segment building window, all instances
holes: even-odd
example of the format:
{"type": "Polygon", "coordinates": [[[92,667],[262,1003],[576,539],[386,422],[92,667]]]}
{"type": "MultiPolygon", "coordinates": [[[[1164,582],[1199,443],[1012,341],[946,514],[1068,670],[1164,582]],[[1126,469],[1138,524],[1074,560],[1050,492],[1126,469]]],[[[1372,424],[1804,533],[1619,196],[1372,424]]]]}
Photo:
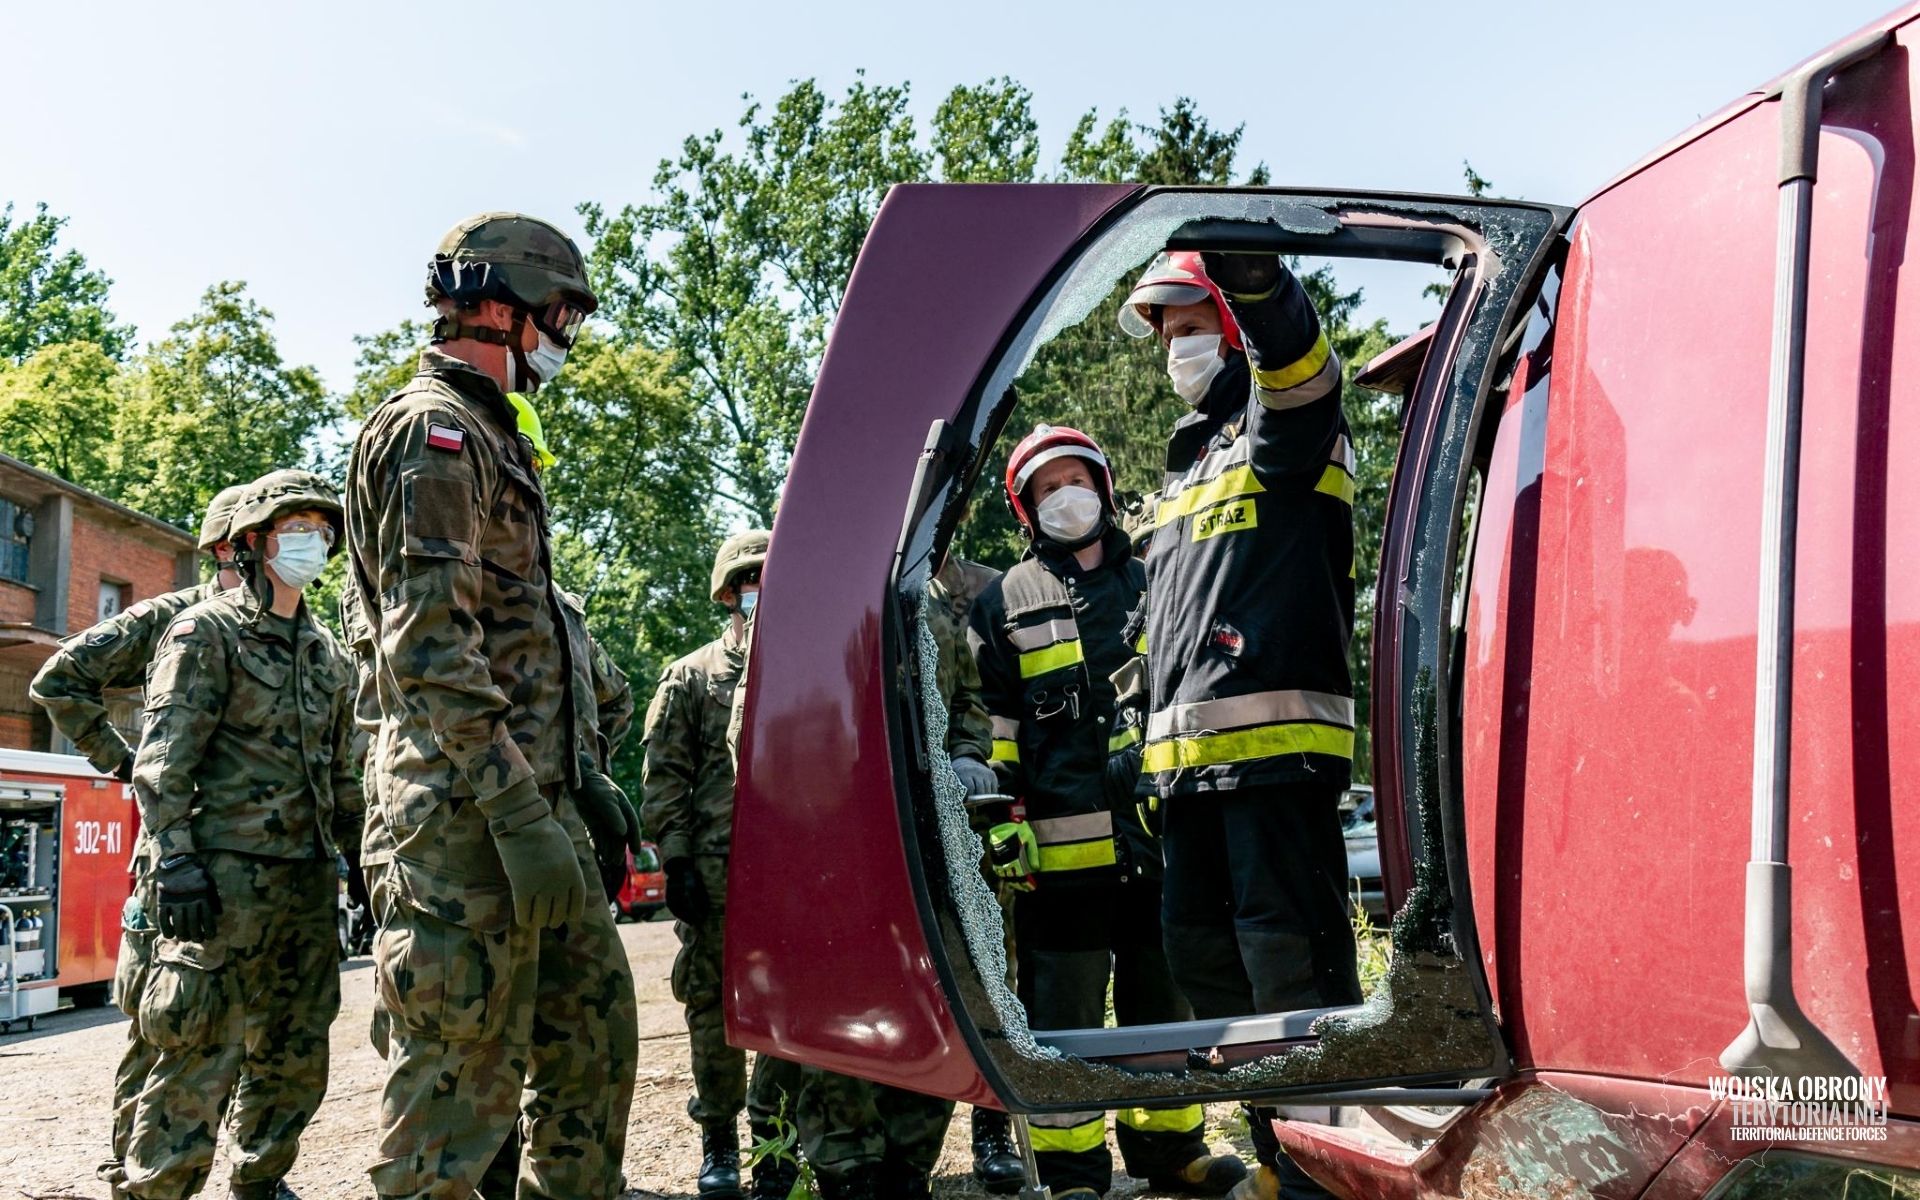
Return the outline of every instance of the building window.
{"type": "Polygon", "coordinates": [[[29,582],[30,541],[33,529],[33,512],[0,496],[0,577],[23,583],[29,582]]]}
{"type": "Polygon", "coordinates": [[[120,613],[127,605],[130,585],[103,579],[99,583],[97,621],[104,621],[120,613]]]}

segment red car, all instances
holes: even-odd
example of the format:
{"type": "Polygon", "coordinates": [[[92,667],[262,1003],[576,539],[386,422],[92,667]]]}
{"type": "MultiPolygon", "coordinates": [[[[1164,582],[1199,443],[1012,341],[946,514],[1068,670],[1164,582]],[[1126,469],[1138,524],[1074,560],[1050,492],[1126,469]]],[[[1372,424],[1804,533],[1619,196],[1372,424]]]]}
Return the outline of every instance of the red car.
{"type": "Polygon", "coordinates": [[[609,903],[616,921],[627,919],[639,921],[649,920],[665,906],[665,876],[655,843],[644,842],[638,855],[628,850],[628,872],[620,892],[609,903]]]}
{"type": "Polygon", "coordinates": [[[1913,253],[1917,11],[1911,7],[1705,120],[1577,205],[1334,191],[1083,186],[901,186],[887,197],[854,270],[798,443],[766,570],[742,742],[726,952],[731,1043],[959,1100],[1029,1112],[1246,1097],[1367,1109],[1363,1126],[1277,1122],[1295,1161],[1348,1197],[1885,1195],[1920,1179],[1920,738],[1920,552],[1920,254],[1913,253]],[[1013,382],[1036,347],[1077,320],[1112,321],[1113,288],[1168,246],[1440,263],[1455,279],[1436,326],[1380,373],[1408,381],[1375,607],[1372,747],[1382,868],[1395,921],[1394,969],[1370,1006],[1140,1028],[1032,1031],[994,973],[999,918],[964,847],[964,813],[936,794],[917,673],[916,608],[927,574],[1022,420],[1013,382]],[[1842,1112],[1756,1102],[1742,1079],[1759,1069],[1794,1088],[1865,1077],[1842,1112]]]}

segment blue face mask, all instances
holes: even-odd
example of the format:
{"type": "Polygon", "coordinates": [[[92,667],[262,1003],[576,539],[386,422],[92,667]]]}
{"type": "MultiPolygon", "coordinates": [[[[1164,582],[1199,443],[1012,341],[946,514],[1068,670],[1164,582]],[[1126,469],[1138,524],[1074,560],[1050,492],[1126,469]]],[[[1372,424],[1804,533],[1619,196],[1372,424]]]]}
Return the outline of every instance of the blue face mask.
{"type": "Polygon", "coordinates": [[[743,620],[751,616],[756,606],[759,592],[755,591],[743,591],[738,594],[738,610],[743,620]]]}

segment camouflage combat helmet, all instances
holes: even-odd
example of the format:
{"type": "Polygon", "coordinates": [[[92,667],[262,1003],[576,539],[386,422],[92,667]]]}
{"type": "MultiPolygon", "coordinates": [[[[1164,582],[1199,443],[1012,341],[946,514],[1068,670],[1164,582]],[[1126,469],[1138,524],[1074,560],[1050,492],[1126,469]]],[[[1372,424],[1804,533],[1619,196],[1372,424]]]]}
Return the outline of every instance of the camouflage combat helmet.
{"type": "Polygon", "coordinates": [[[248,485],[236,484],[223,489],[210,501],[204,513],[198,541],[198,549],[204,553],[212,553],[214,546],[218,543],[229,540],[232,515],[246,495],[248,485]]]}
{"type": "Polygon", "coordinates": [[[711,578],[711,598],[717,603],[722,603],[722,595],[731,585],[735,577],[745,571],[758,570],[763,566],[770,543],[770,534],[767,530],[751,529],[732,535],[723,542],[716,555],[711,578]]]}
{"type": "Polygon", "coordinates": [[[554,225],[528,215],[509,212],[487,212],[462,220],[442,238],[430,264],[425,296],[429,305],[446,297],[467,308],[489,298],[503,301],[537,316],[551,304],[562,301],[588,316],[598,307],[588,282],[584,258],[575,243],[554,225]]]}
{"type": "Polygon", "coordinates": [[[236,536],[245,531],[265,527],[283,514],[309,509],[325,513],[334,530],[334,537],[329,547],[329,557],[339,552],[344,542],[344,512],[337,489],[326,479],[312,472],[298,469],[283,469],[264,475],[247,486],[247,492],[232,516],[231,535],[236,536]]]}
{"type": "Polygon", "coordinates": [[[1123,526],[1135,553],[1139,555],[1155,531],[1159,498],[1158,494],[1149,494],[1139,501],[1137,507],[1126,516],[1123,526]]]}

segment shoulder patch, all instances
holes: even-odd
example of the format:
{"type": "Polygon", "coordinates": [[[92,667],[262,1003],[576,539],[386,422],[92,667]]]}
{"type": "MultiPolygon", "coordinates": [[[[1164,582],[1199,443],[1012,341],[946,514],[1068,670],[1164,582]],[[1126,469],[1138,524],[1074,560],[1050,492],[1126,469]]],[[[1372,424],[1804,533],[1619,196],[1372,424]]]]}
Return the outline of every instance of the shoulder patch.
{"type": "Polygon", "coordinates": [[[85,635],[84,646],[91,648],[96,648],[104,646],[112,642],[117,638],[113,630],[97,629],[85,635]]]}
{"type": "Polygon", "coordinates": [[[130,618],[136,619],[144,615],[152,607],[151,600],[140,600],[125,610],[125,615],[130,618]]]}
{"type": "Polygon", "coordinates": [[[427,445],[435,449],[452,453],[460,453],[464,445],[465,432],[461,429],[430,423],[427,434],[427,445]]]}
{"type": "Polygon", "coordinates": [[[189,618],[176,621],[168,630],[168,636],[173,637],[182,636],[192,633],[196,627],[196,619],[189,618]]]}

